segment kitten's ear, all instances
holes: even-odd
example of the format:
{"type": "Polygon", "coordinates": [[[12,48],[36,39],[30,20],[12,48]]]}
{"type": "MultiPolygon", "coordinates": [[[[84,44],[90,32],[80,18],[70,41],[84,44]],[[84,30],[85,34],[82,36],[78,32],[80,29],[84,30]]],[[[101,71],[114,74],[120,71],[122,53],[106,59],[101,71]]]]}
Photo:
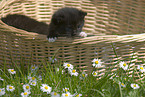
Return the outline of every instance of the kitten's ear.
{"type": "Polygon", "coordinates": [[[52,22],[55,24],[61,24],[64,20],[64,15],[54,15],[52,19],[52,22]]]}
{"type": "Polygon", "coordinates": [[[87,12],[81,11],[79,12],[80,16],[84,18],[87,14],[87,12]]]}

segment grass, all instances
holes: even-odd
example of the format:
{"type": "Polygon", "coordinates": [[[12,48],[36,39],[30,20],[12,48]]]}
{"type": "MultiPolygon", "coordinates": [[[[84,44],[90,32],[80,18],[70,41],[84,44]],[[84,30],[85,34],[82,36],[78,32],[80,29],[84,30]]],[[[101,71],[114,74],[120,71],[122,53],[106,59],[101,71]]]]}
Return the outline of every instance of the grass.
{"type": "MultiPolygon", "coordinates": [[[[85,72],[81,72],[76,68],[75,67],[72,69],[77,70],[72,72],[70,72],[68,68],[71,67],[69,63],[64,63],[67,65],[63,66],[65,64],[58,61],[54,63],[50,62],[44,63],[42,63],[43,65],[39,67],[34,65],[27,64],[26,68],[22,63],[20,67],[18,65],[14,63],[14,67],[12,68],[7,68],[5,63],[4,66],[6,68],[0,69],[1,80],[0,78],[0,95],[3,97],[21,97],[22,93],[27,92],[28,92],[28,90],[23,88],[25,86],[24,85],[28,84],[30,88],[31,88],[29,92],[30,92],[29,96],[34,97],[59,97],[59,96],[52,96],[51,93],[56,94],[53,92],[55,92],[60,95],[64,94],[66,95],[61,97],[72,97],[66,94],[69,93],[75,97],[81,97],[76,94],[82,94],[82,97],[143,97],[145,94],[145,83],[144,85],[145,78],[141,76],[145,71],[143,73],[141,72],[140,71],[145,69],[143,66],[139,71],[136,66],[133,66],[132,74],[130,77],[129,73],[129,69],[132,67],[130,65],[132,61],[128,64],[122,61],[118,60],[119,61],[115,64],[118,64],[118,69],[114,72],[109,71],[100,77],[101,76],[97,76],[97,71],[96,74],[86,74],[85,72]],[[52,88],[51,92],[44,92],[44,88],[42,91],[42,88],[41,90],[42,84],[46,84],[52,88]],[[7,85],[12,85],[15,89],[12,91],[10,91],[10,87],[9,86],[7,90],[7,85]],[[31,82],[35,82],[36,86],[31,85],[31,82]],[[13,69],[12,72],[8,72],[8,69],[13,69]],[[131,84],[135,83],[134,87],[131,87],[131,84]],[[3,92],[5,91],[4,95],[2,95],[2,91],[3,92]],[[126,70],[124,70],[126,66],[128,66],[126,70]],[[16,72],[17,73],[13,74],[12,73],[16,71],[16,72]],[[138,79],[137,81],[136,77],[136,74],[138,79]],[[79,74],[77,76],[76,72],[79,74]],[[76,74],[76,76],[74,75],[72,74],[76,74]],[[119,67],[122,66],[121,68],[119,67]],[[61,72],[64,71],[63,73],[61,72]],[[133,88],[138,88],[136,89],[133,88]]],[[[103,64],[100,59],[94,59],[92,63],[94,67],[93,67],[95,71],[97,70],[99,66],[103,64]]]]}

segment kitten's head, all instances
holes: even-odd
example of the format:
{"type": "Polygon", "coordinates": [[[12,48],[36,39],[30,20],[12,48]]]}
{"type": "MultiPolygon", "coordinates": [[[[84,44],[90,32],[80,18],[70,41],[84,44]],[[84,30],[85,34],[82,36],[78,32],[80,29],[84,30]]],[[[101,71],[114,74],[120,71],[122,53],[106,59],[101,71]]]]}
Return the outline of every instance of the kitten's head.
{"type": "Polygon", "coordinates": [[[54,13],[53,17],[52,15],[52,19],[51,23],[53,23],[55,27],[55,31],[56,29],[57,31],[58,36],[65,36],[70,37],[74,36],[79,35],[79,34],[82,30],[82,28],[84,25],[84,18],[87,14],[86,12],[79,10],[75,8],[70,8],[66,7],[61,9],[60,9],[54,13]]]}

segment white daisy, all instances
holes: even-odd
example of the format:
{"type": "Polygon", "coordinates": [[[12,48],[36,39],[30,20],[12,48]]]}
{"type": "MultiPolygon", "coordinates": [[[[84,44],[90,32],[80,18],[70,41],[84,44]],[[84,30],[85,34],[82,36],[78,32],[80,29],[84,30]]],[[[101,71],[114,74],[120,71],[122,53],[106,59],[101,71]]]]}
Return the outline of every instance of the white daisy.
{"type": "Polygon", "coordinates": [[[33,77],[28,76],[29,82],[34,81],[36,81],[36,77],[33,76],[33,77]]]}
{"type": "Polygon", "coordinates": [[[49,61],[53,63],[54,63],[58,60],[55,58],[54,58],[49,57],[49,61]]]}
{"type": "Polygon", "coordinates": [[[36,83],[36,81],[32,81],[31,80],[30,85],[35,86],[36,86],[37,81],[36,83]]]}
{"type": "Polygon", "coordinates": [[[5,80],[0,77],[0,80],[3,81],[5,80]]]}
{"type": "Polygon", "coordinates": [[[43,85],[39,88],[44,92],[48,92],[46,93],[49,94],[51,92],[52,88],[46,84],[41,84],[43,85]]]}
{"type": "Polygon", "coordinates": [[[110,78],[108,79],[112,79],[116,77],[116,74],[112,73],[110,78]]]}
{"type": "Polygon", "coordinates": [[[16,74],[16,70],[15,72],[14,69],[8,69],[8,72],[11,74],[16,74]]]}
{"type": "Polygon", "coordinates": [[[15,87],[10,85],[7,85],[6,89],[8,90],[6,91],[11,91],[11,92],[15,90],[15,87]]]}
{"type": "Polygon", "coordinates": [[[75,71],[77,70],[73,69],[71,70],[70,68],[69,72],[71,75],[72,77],[72,75],[77,76],[78,76],[78,72],[75,71]]]}
{"type": "Polygon", "coordinates": [[[85,71],[84,70],[80,76],[80,78],[81,80],[88,76],[88,73],[87,75],[85,71]]]}
{"type": "Polygon", "coordinates": [[[137,89],[141,87],[137,84],[133,83],[132,85],[131,83],[131,87],[134,89],[137,89]]]}
{"type": "Polygon", "coordinates": [[[31,68],[32,71],[36,71],[34,70],[38,69],[38,66],[34,65],[32,65],[31,68]]]}
{"type": "Polygon", "coordinates": [[[4,88],[0,88],[0,96],[4,95],[5,93],[5,89],[4,88]]]}
{"type": "Polygon", "coordinates": [[[40,74],[38,77],[39,80],[42,80],[42,76],[40,74]]]}
{"type": "Polygon", "coordinates": [[[72,95],[68,92],[64,93],[63,92],[61,97],[73,97],[73,95],[72,95]]]}
{"type": "Polygon", "coordinates": [[[92,66],[93,64],[93,68],[94,66],[96,68],[101,66],[102,64],[101,60],[99,59],[93,59],[92,63],[93,62],[92,66]]]}
{"type": "Polygon", "coordinates": [[[75,94],[75,97],[81,97],[83,95],[81,94],[75,94]]]}
{"type": "Polygon", "coordinates": [[[25,91],[21,93],[21,96],[24,97],[29,97],[29,94],[32,92],[28,91],[25,91]]]}
{"type": "Polygon", "coordinates": [[[65,88],[67,87],[63,88],[64,93],[65,92],[68,92],[69,88],[65,88]]]}
{"type": "Polygon", "coordinates": [[[94,72],[93,70],[92,75],[96,77],[98,74],[95,70],[94,72]]]}
{"type": "Polygon", "coordinates": [[[73,65],[68,63],[64,63],[63,65],[64,67],[69,69],[73,69],[73,65]]]}
{"type": "Polygon", "coordinates": [[[128,69],[128,65],[123,61],[122,60],[119,64],[121,69],[122,67],[125,71],[126,70],[128,69]]]}
{"type": "Polygon", "coordinates": [[[84,71],[83,70],[82,75],[83,77],[87,77],[89,75],[84,71]]]}
{"type": "Polygon", "coordinates": [[[51,97],[60,97],[60,95],[56,92],[51,92],[51,97]]]}
{"type": "Polygon", "coordinates": [[[24,91],[30,91],[30,89],[31,89],[29,84],[24,84],[23,87],[24,91]]]}
{"type": "Polygon", "coordinates": [[[137,69],[141,72],[143,72],[141,73],[145,72],[145,68],[142,66],[138,65],[137,69]]]}
{"type": "Polygon", "coordinates": [[[123,83],[119,82],[119,84],[122,86],[120,87],[125,87],[127,86],[123,83]]]}

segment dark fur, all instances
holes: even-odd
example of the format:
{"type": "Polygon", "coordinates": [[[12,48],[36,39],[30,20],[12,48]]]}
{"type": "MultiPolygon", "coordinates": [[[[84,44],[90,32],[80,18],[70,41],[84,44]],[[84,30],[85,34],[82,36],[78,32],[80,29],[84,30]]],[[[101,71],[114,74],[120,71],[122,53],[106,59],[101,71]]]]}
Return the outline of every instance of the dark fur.
{"type": "Polygon", "coordinates": [[[42,22],[39,22],[33,19],[23,15],[14,14],[10,15],[5,16],[7,17],[2,18],[2,21],[7,24],[14,27],[28,31],[32,32],[36,32],[36,33],[48,35],[48,38],[52,38],[62,36],[70,37],[78,35],[82,30],[82,28],[84,25],[84,18],[87,14],[87,13],[82,11],[75,8],[71,8],[65,7],[67,8],[62,8],[55,12],[52,17],[50,24],[48,25],[42,22]]]}

